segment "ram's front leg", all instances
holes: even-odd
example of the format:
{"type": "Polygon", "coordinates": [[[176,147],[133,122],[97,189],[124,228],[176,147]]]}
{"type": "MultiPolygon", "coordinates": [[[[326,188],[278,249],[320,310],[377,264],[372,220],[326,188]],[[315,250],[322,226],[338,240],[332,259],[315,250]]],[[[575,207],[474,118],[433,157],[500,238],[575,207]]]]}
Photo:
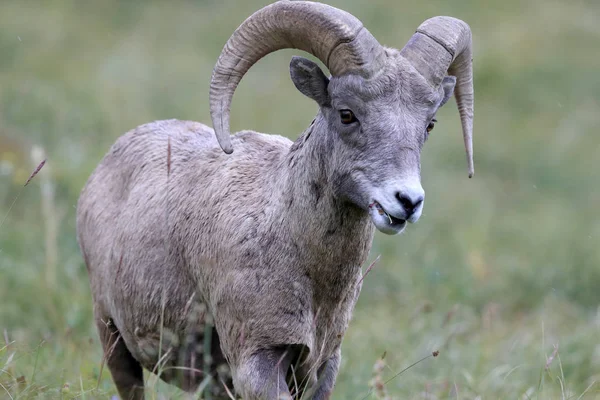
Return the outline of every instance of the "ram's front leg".
{"type": "Polygon", "coordinates": [[[338,373],[341,355],[340,349],[338,349],[334,355],[319,368],[317,379],[317,386],[312,399],[315,400],[325,400],[329,399],[332,393],[338,373]]]}
{"type": "Polygon", "coordinates": [[[235,382],[236,392],[245,400],[268,400],[291,399],[290,392],[286,382],[286,375],[292,361],[296,355],[295,351],[291,348],[282,348],[284,347],[258,351],[239,366],[236,376],[235,382]]]}

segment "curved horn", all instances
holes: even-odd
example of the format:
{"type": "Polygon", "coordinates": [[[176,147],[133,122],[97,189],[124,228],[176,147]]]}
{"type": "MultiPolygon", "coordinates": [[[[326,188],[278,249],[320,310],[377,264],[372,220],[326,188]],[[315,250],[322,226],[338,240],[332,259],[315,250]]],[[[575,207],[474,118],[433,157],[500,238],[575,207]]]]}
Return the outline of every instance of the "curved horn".
{"type": "Polygon", "coordinates": [[[233,150],[230,137],[229,126],[230,107],[234,92],[245,73],[261,58],[274,51],[286,48],[295,48],[309,52],[321,60],[333,75],[355,73],[367,77],[371,76],[379,69],[384,51],[382,47],[357,18],[346,12],[327,5],[315,2],[282,0],[265,7],[256,12],[243,22],[228,40],[213,70],[210,89],[210,109],[213,125],[219,144],[225,153],[230,154],[233,150]]]}
{"type": "Polygon", "coordinates": [[[472,40],[470,27],[464,22],[456,18],[439,16],[429,19],[422,23],[406,45],[400,52],[408,60],[423,77],[435,87],[439,86],[446,74],[455,76],[458,80],[454,91],[462,125],[464,142],[467,158],[469,175],[470,179],[474,175],[472,136],[474,95],[473,90],[472,55],[472,40]]]}

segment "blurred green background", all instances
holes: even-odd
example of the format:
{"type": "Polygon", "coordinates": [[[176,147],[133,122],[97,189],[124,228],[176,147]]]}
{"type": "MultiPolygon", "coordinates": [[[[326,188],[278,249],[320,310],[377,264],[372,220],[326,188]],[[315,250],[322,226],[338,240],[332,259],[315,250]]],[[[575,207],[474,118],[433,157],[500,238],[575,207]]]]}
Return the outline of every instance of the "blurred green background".
{"type": "MultiPolygon", "coordinates": [[[[475,84],[475,178],[468,180],[458,115],[453,100],[437,114],[438,123],[423,152],[423,180],[427,201],[422,219],[398,238],[377,234],[370,257],[382,256],[367,278],[343,347],[343,362],[333,399],[360,399],[368,395],[377,359],[386,354],[374,379],[384,381],[436,349],[441,354],[407,370],[370,397],[405,399],[560,399],[600,399],[600,134],[600,3],[594,0],[509,0],[493,2],[466,0],[415,2],[404,0],[328,1],[358,16],[383,45],[401,48],[422,21],[434,15],[450,15],[466,20],[473,27],[475,84]]],[[[244,19],[268,1],[149,1],[1,0],[0,5],[0,219],[0,259],[0,398],[108,398],[116,393],[107,369],[101,374],[102,356],[93,321],[87,274],[75,240],[75,206],[80,189],[116,137],[142,123],[171,117],[209,123],[208,89],[211,70],[227,38],[244,19]],[[32,170],[47,156],[48,162],[28,187],[22,188],[32,170]]],[[[232,105],[232,130],[251,129],[297,137],[315,115],[316,105],[296,91],[287,73],[290,57],[301,52],[286,49],[261,60],[242,81],[232,105]]],[[[181,392],[148,378],[152,398],[178,397],[181,392]]]]}

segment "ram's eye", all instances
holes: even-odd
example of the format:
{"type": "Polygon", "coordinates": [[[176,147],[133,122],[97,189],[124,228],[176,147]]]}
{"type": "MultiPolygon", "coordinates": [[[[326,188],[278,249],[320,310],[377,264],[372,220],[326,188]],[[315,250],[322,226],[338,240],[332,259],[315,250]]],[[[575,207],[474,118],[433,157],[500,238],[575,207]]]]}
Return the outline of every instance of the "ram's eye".
{"type": "Polygon", "coordinates": [[[352,111],[346,109],[340,111],[341,122],[344,124],[350,124],[357,121],[357,120],[352,111]]]}
{"type": "Polygon", "coordinates": [[[426,129],[427,133],[429,133],[434,129],[435,123],[438,121],[434,119],[433,118],[429,124],[426,129]]]}

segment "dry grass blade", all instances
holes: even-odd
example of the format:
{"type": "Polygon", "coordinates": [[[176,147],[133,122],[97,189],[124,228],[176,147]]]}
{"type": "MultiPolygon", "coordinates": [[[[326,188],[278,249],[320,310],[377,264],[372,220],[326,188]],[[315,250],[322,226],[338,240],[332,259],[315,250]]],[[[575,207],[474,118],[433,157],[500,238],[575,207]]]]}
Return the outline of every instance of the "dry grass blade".
{"type": "Polygon", "coordinates": [[[0,227],[2,227],[8,216],[14,205],[20,196],[24,187],[26,187],[30,182],[39,172],[45,164],[46,163],[46,159],[44,159],[36,168],[32,173],[23,186],[19,191],[12,202],[2,220],[0,223],[0,227]]]}
{"type": "Polygon", "coordinates": [[[558,344],[554,345],[553,344],[554,349],[551,355],[547,359],[545,366],[545,370],[548,370],[550,366],[555,358],[558,352],[558,344]]]}
{"type": "MultiPolygon", "coordinates": [[[[402,374],[411,368],[431,357],[437,357],[439,354],[439,350],[435,350],[437,351],[434,351],[430,354],[424,357],[405,368],[387,380],[383,383],[384,386],[388,384],[388,383],[402,374]]],[[[373,390],[372,388],[367,394],[366,396],[361,399],[361,400],[365,400],[366,399],[372,394],[373,390]]]]}
{"type": "Polygon", "coordinates": [[[33,178],[38,174],[45,164],[46,163],[46,159],[45,159],[40,162],[40,163],[32,173],[29,177],[24,185],[24,187],[28,185],[33,178]]]}
{"type": "Polygon", "coordinates": [[[221,382],[227,394],[231,400],[235,400],[235,398],[231,392],[230,390],[225,383],[221,379],[221,382]]]}
{"type": "Polygon", "coordinates": [[[374,261],[370,264],[361,278],[358,283],[358,285],[360,285],[364,279],[369,273],[375,265],[379,260],[381,255],[378,255],[374,261]]]}
{"type": "Polygon", "coordinates": [[[1,348],[0,347],[0,352],[3,352],[4,350],[8,350],[9,346],[14,343],[14,342],[15,341],[11,342],[1,348]]]}
{"type": "MultiPolygon", "coordinates": [[[[103,370],[104,366],[109,358],[111,357],[118,343],[121,338],[120,334],[118,334],[114,342],[107,350],[103,356],[101,362],[99,374],[97,382],[96,389],[98,389],[100,384],[103,370]]],[[[111,336],[114,335],[114,331],[111,335],[111,336]]],[[[108,323],[104,323],[107,324],[108,326],[108,323]]]]}
{"type": "Polygon", "coordinates": [[[5,215],[0,223],[0,226],[1,228],[5,221],[13,207],[21,193],[21,191],[19,191],[19,192],[9,207],[5,215]]]}
{"type": "Polygon", "coordinates": [[[7,394],[10,399],[13,400],[14,400],[14,399],[6,387],[1,383],[0,382],[0,387],[2,387],[7,394]]]}
{"type": "Polygon", "coordinates": [[[593,381],[585,390],[576,400],[581,400],[586,393],[597,383],[599,382],[597,381],[593,381]]]}
{"type": "MultiPolygon", "coordinates": [[[[3,368],[0,368],[0,374],[4,374],[8,375],[11,379],[16,380],[14,368],[11,364],[17,352],[11,352],[6,359],[3,368]]],[[[11,346],[14,342],[9,340],[8,331],[4,328],[4,334],[5,346],[0,349],[0,351],[5,351],[3,350],[9,351],[11,346]]]]}
{"type": "MultiPolygon", "coordinates": [[[[163,371],[170,367],[165,367],[166,363],[168,362],[168,358],[171,354],[171,348],[170,348],[165,351],[165,352],[158,360],[156,364],[151,372],[154,375],[160,376],[163,371]]],[[[179,368],[186,369],[188,368],[187,367],[181,367],[179,368]]],[[[162,348],[162,344],[161,342],[161,347],[158,348],[162,348]]],[[[161,337],[162,335],[162,330],[161,332],[161,337]]]]}
{"type": "Polygon", "coordinates": [[[193,303],[193,301],[196,295],[196,291],[194,291],[186,303],[182,316],[183,315],[187,317],[188,317],[193,303]]]}
{"type": "Polygon", "coordinates": [[[298,397],[299,393],[299,389],[298,382],[296,376],[296,372],[293,364],[291,364],[290,367],[292,374],[293,381],[294,385],[294,396],[297,397],[298,397]]]}
{"type": "MultiPolygon", "coordinates": [[[[210,375],[206,374],[203,370],[197,368],[181,366],[167,366],[169,367],[164,367],[160,369],[160,372],[163,373],[167,371],[173,370],[184,371],[192,372],[196,374],[208,375],[206,376],[210,378],[211,378],[210,375]]],[[[164,361],[164,357],[163,355],[163,359],[158,361],[160,362],[164,361]]],[[[165,352],[165,355],[168,355],[168,352],[165,352]]],[[[158,374],[155,372],[153,372],[153,374],[158,374]]]]}
{"type": "Polygon", "coordinates": [[[168,137],[167,156],[167,172],[168,176],[170,176],[171,166],[171,141],[170,137],[168,137]]]}

